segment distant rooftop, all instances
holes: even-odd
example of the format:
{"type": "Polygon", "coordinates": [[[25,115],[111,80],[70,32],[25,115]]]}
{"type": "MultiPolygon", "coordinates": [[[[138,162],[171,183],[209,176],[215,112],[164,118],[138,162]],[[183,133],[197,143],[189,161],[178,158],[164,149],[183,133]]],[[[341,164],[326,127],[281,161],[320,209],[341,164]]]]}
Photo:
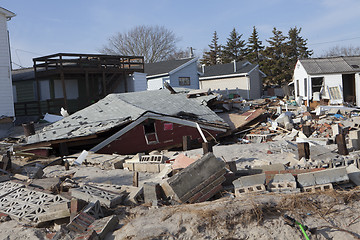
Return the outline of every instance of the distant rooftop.
{"type": "Polygon", "coordinates": [[[144,69],[145,69],[145,73],[147,73],[147,76],[158,75],[163,74],[167,74],[173,70],[194,59],[195,58],[185,58],[187,59],[173,60],[164,61],[153,63],[146,63],[144,69]]]}
{"type": "MultiPolygon", "coordinates": [[[[258,65],[252,64],[248,61],[244,60],[245,61],[240,61],[236,62],[236,71],[234,71],[234,64],[233,62],[225,64],[220,64],[209,66],[204,66],[204,74],[200,77],[200,81],[203,78],[210,77],[221,76],[233,74],[244,74],[249,72],[257,66],[258,65]]],[[[202,72],[202,70],[199,71],[202,72]]]]}

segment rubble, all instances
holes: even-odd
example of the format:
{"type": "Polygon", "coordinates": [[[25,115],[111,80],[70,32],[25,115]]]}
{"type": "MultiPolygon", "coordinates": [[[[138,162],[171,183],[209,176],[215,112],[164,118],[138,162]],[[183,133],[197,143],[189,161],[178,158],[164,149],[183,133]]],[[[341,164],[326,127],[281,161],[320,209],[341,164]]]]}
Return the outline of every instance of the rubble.
{"type": "MultiPolygon", "coordinates": [[[[107,135],[101,135],[102,141],[85,148],[83,143],[91,137],[78,141],[70,135],[64,139],[56,139],[56,135],[62,133],[63,129],[56,133],[50,133],[48,128],[30,137],[35,142],[36,135],[51,138],[48,142],[52,147],[46,147],[47,154],[41,157],[36,151],[44,150],[33,146],[29,150],[24,144],[5,144],[0,155],[0,214],[4,213],[1,225],[10,221],[29,224],[39,228],[46,227],[53,239],[104,239],[106,234],[123,235],[133,227],[126,224],[142,217],[150,219],[163,211],[168,211],[162,218],[163,223],[176,214],[174,208],[186,217],[189,209],[207,206],[207,210],[196,214],[205,216],[200,222],[207,227],[209,223],[205,219],[213,218],[213,205],[228,201],[238,202],[244,209],[243,202],[263,199],[267,206],[276,201],[280,205],[304,197],[336,195],[349,193],[351,201],[358,203],[357,194],[360,183],[360,119],[357,108],[318,106],[315,111],[293,100],[272,98],[250,101],[238,98],[229,99],[216,97],[210,91],[176,92],[196,105],[202,99],[207,100],[203,113],[211,113],[211,120],[203,122],[189,112],[176,112],[181,116],[170,116],[141,111],[135,115],[140,118],[114,120],[107,124],[103,122],[93,131],[109,131],[107,135]],[[141,132],[145,131],[145,125],[152,119],[161,122],[164,131],[172,131],[176,124],[182,124],[183,133],[177,138],[178,144],[155,147],[158,136],[141,136],[149,147],[135,150],[120,152],[111,150],[111,146],[124,137],[133,137],[132,132],[141,123],[141,132]],[[70,138],[73,145],[66,154],[59,155],[60,146],[55,146],[55,140],[67,144],[70,138]],[[196,129],[196,138],[192,139],[185,127],[196,129]],[[225,130],[214,136],[212,130],[225,130]],[[212,120],[222,122],[216,126],[212,120]],[[109,130],[118,127],[117,131],[109,130]],[[105,148],[110,152],[101,150],[105,148]]],[[[90,127],[83,130],[69,127],[69,131],[82,137],[90,136],[90,127]]],[[[61,124],[76,122],[80,115],[76,114],[62,119],[61,124]]],[[[264,212],[251,202],[251,210],[242,213],[256,212],[261,216],[264,212]]],[[[121,103],[126,98],[136,101],[130,96],[123,97],[110,96],[121,103]]],[[[222,211],[231,215],[234,210],[224,206],[222,211]]],[[[181,238],[186,230],[179,230],[175,238],[181,238]]],[[[144,223],[144,228],[152,232],[150,223],[144,223]]],[[[60,122],[56,122],[52,124],[61,127],[60,122]]],[[[288,212],[289,208],[276,211],[288,212]]],[[[292,208],[295,214],[301,210],[292,208]]],[[[143,231],[138,229],[134,236],[143,231]]],[[[271,208],[262,210],[271,212],[271,208]]],[[[89,124],[82,122],[84,127],[89,124]]]]}

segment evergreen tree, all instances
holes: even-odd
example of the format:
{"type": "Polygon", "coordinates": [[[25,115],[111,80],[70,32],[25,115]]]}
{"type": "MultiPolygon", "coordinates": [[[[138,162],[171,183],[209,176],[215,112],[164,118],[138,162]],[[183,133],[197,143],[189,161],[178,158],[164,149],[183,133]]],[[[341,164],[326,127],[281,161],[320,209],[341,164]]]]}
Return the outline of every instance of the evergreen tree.
{"type": "Polygon", "coordinates": [[[235,28],[231,31],[229,38],[227,38],[227,40],[226,44],[223,48],[222,55],[223,53],[223,63],[228,63],[234,60],[239,61],[244,59],[245,51],[245,41],[241,39],[242,35],[237,32],[235,28]]]}
{"type": "Polygon", "coordinates": [[[258,33],[255,26],[253,26],[253,31],[251,36],[249,37],[247,45],[247,53],[246,57],[251,63],[258,64],[260,63],[261,55],[261,53],[264,48],[261,41],[259,39],[258,33]]]}
{"type": "Polygon", "coordinates": [[[301,28],[293,27],[295,28],[290,28],[289,32],[288,33],[288,43],[287,41],[288,47],[288,58],[295,64],[298,59],[308,58],[312,55],[313,51],[312,50],[308,50],[307,44],[307,40],[300,36],[301,28]]]}
{"type": "Polygon", "coordinates": [[[217,32],[215,31],[210,45],[208,45],[210,49],[209,51],[205,52],[204,51],[203,57],[201,60],[201,64],[204,64],[208,66],[211,65],[215,65],[221,63],[221,59],[222,47],[218,42],[218,39],[217,32]]]}
{"type": "Polygon", "coordinates": [[[282,31],[278,30],[274,27],[273,32],[272,30],[273,36],[269,40],[265,40],[270,44],[264,51],[264,58],[261,62],[261,69],[267,76],[265,80],[265,84],[270,85],[272,84],[281,85],[285,82],[291,80],[292,74],[290,76],[287,70],[288,70],[287,51],[287,47],[286,38],[283,34],[282,31]]]}

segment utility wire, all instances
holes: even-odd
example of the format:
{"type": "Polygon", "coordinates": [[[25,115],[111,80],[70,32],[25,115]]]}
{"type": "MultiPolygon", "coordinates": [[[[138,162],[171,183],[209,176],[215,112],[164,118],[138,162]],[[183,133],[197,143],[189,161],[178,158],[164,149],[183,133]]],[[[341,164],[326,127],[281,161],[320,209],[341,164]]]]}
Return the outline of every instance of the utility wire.
{"type": "Polygon", "coordinates": [[[317,45],[331,43],[340,42],[347,41],[351,40],[360,39],[360,37],[354,37],[356,38],[351,38],[347,39],[337,40],[325,42],[315,43],[309,44],[311,43],[307,44],[310,46],[311,45],[317,45]]]}

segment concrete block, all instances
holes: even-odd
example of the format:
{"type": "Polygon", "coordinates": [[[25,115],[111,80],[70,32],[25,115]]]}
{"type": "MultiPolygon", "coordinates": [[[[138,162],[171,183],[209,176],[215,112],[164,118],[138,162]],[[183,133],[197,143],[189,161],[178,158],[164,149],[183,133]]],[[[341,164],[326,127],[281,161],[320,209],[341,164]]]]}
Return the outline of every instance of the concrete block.
{"type": "Polygon", "coordinates": [[[141,156],[140,161],[140,162],[153,163],[163,163],[164,161],[164,156],[162,155],[143,155],[145,156],[141,156]]]}
{"type": "Polygon", "coordinates": [[[78,188],[70,189],[72,197],[76,198],[81,199],[88,202],[96,202],[98,199],[102,206],[106,206],[106,207],[110,208],[114,207],[122,202],[126,195],[124,194],[116,194],[97,188],[93,187],[89,185],[85,185],[83,186],[78,188]]]}
{"type": "Polygon", "coordinates": [[[265,173],[260,173],[262,174],[258,174],[246,176],[241,177],[238,179],[233,181],[233,184],[235,188],[241,188],[253,186],[265,184],[266,177],[265,173]]]}
{"type": "Polygon", "coordinates": [[[257,193],[266,192],[266,188],[264,184],[261,184],[257,185],[245,187],[236,188],[235,191],[235,196],[238,197],[242,195],[240,194],[251,193],[257,193]]]}
{"type": "Polygon", "coordinates": [[[354,164],[350,164],[352,165],[349,165],[346,169],[348,176],[351,182],[352,182],[356,185],[359,186],[360,184],[360,171],[354,164]]]}
{"type": "Polygon", "coordinates": [[[314,172],[309,172],[307,173],[298,174],[297,176],[297,180],[300,186],[304,188],[305,187],[316,185],[315,177],[314,176],[314,172]]]}
{"type": "Polygon", "coordinates": [[[40,214],[39,213],[38,219],[38,223],[42,223],[50,221],[59,219],[66,218],[70,217],[70,213],[69,209],[65,209],[63,210],[59,210],[51,212],[47,212],[40,214]]]}
{"type": "Polygon", "coordinates": [[[145,203],[150,203],[153,205],[157,205],[158,200],[162,197],[161,190],[159,183],[147,182],[145,182],[143,186],[144,199],[145,203]]]}
{"type": "Polygon", "coordinates": [[[147,170],[147,164],[145,163],[134,163],[134,171],[141,172],[146,172],[147,170]]]}
{"type": "Polygon", "coordinates": [[[309,192],[314,193],[320,191],[324,191],[333,189],[333,185],[330,183],[327,184],[317,185],[304,187],[303,190],[305,192],[309,192]]]}
{"type": "Polygon", "coordinates": [[[289,192],[300,191],[298,190],[297,189],[297,184],[294,177],[291,173],[288,173],[284,174],[276,174],[273,179],[273,180],[270,181],[268,186],[272,192],[289,192]]]}
{"type": "Polygon", "coordinates": [[[159,168],[160,167],[161,168],[162,167],[161,171],[160,172],[156,177],[157,178],[162,179],[167,178],[169,173],[172,171],[172,167],[171,164],[160,164],[159,168]]]}
{"type": "Polygon", "coordinates": [[[208,153],[200,159],[191,164],[178,173],[163,182],[161,185],[166,195],[177,201],[181,202],[185,202],[216,180],[225,174],[225,163],[223,160],[216,158],[212,153],[208,153]]]}
{"type": "Polygon", "coordinates": [[[360,139],[360,130],[352,130],[354,131],[349,131],[349,138],[352,139],[360,139]]]}
{"type": "Polygon", "coordinates": [[[146,169],[146,172],[151,173],[159,173],[160,171],[160,164],[156,163],[147,163],[142,165],[145,165],[146,169]]]}
{"type": "Polygon", "coordinates": [[[345,183],[349,181],[349,178],[347,174],[346,167],[337,167],[339,168],[325,169],[327,170],[318,171],[313,173],[315,178],[316,185],[320,185],[330,183],[345,183]]]}

